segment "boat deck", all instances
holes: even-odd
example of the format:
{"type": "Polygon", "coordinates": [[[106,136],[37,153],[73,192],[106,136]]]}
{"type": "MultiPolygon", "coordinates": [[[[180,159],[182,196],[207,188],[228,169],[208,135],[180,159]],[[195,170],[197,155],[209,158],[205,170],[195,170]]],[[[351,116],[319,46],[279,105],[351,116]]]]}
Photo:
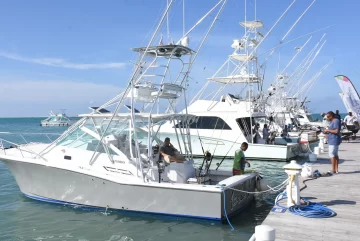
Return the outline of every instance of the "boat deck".
{"type": "MultiPolygon", "coordinates": [[[[288,212],[282,213],[270,212],[263,224],[269,225],[276,229],[276,241],[283,241],[287,240],[298,241],[308,240],[321,241],[325,241],[359,240],[360,234],[360,189],[359,185],[360,175],[360,155],[359,146],[360,140],[354,140],[347,143],[342,143],[339,149],[339,155],[340,159],[339,168],[340,173],[329,177],[323,177],[313,180],[309,180],[304,183],[308,186],[301,192],[301,196],[307,198],[313,202],[320,202],[333,210],[337,213],[336,217],[330,218],[318,219],[301,217],[288,212]]],[[[313,170],[318,170],[323,173],[331,170],[331,166],[326,147],[325,153],[319,155],[317,163],[313,163],[313,170]]],[[[302,183],[301,186],[306,186],[302,183]]]]}

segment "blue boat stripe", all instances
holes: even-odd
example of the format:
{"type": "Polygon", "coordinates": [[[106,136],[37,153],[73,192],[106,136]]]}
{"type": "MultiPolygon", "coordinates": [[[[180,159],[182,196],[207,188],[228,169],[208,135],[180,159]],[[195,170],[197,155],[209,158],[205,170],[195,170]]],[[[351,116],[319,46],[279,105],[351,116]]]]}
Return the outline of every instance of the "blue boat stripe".
{"type": "MultiPolygon", "coordinates": [[[[43,197],[35,196],[27,194],[24,193],[25,196],[29,198],[34,200],[46,202],[54,204],[64,205],[71,206],[76,206],[82,209],[103,210],[107,209],[104,207],[92,206],[69,202],[52,199],[43,197]]],[[[142,213],[150,215],[161,215],[179,217],[197,219],[209,220],[216,221],[221,221],[221,218],[217,218],[201,216],[194,216],[188,215],[174,214],[164,213],[152,212],[140,211],[121,209],[116,209],[110,208],[107,210],[112,211],[129,212],[138,213],[142,213]]]]}

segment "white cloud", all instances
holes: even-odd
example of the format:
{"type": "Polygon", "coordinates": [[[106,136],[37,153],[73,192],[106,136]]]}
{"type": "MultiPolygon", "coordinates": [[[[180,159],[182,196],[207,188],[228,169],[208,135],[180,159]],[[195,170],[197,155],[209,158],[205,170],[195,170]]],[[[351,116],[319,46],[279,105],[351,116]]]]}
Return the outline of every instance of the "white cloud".
{"type": "Polygon", "coordinates": [[[60,67],[64,68],[75,69],[85,70],[90,69],[107,69],[122,68],[127,64],[123,63],[116,62],[102,63],[93,64],[75,63],[67,62],[66,60],[59,58],[30,58],[22,56],[15,54],[3,52],[0,52],[0,56],[10,59],[25,62],[44,65],[56,67],[60,67]]]}

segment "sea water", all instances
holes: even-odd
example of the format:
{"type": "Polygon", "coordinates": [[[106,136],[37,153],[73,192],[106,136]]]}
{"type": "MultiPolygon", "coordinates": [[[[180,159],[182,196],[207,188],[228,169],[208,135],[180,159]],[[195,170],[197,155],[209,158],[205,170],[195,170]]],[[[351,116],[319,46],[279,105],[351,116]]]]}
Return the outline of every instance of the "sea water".
{"type": "MultiPolygon", "coordinates": [[[[86,211],[75,208],[36,201],[26,198],[19,189],[12,175],[5,165],[0,160],[0,241],[28,241],[32,240],[43,241],[117,241],[151,241],[162,240],[166,241],[175,240],[232,240],[243,241],[248,240],[254,231],[255,226],[261,224],[271,210],[276,194],[268,194],[258,195],[248,208],[231,220],[235,230],[231,231],[229,225],[203,221],[187,220],[172,218],[132,215],[113,212],[86,211]]],[[[2,118],[0,122],[0,132],[52,133],[59,134],[65,131],[67,127],[40,127],[40,118],[2,118]]],[[[268,162],[260,161],[251,161],[251,169],[262,173],[272,186],[280,184],[286,177],[282,167],[284,162],[268,162]]],[[[21,137],[4,134],[0,134],[0,138],[12,138],[13,142],[23,141],[21,137]]],[[[220,168],[231,169],[232,160],[225,160],[220,168]]],[[[47,137],[41,136],[30,141],[47,141],[47,137]]],[[[56,135],[47,135],[51,138],[56,138],[56,135]]],[[[25,140],[30,137],[25,135],[25,140]]],[[[36,138],[32,134],[31,138],[36,138]]]]}

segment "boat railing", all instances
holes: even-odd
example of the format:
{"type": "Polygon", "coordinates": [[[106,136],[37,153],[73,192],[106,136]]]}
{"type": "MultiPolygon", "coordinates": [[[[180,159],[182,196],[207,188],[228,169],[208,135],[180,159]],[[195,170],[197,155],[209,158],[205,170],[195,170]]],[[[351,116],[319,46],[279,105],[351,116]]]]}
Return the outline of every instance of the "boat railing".
{"type": "Polygon", "coordinates": [[[55,136],[57,137],[61,135],[60,133],[20,133],[4,132],[0,132],[0,150],[1,148],[6,156],[6,151],[9,149],[14,148],[18,149],[22,156],[23,157],[25,157],[23,152],[27,152],[32,154],[46,161],[40,154],[35,152],[27,147],[30,143],[37,143],[42,142],[43,144],[45,139],[49,143],[53,142],[55,139],[54,137],[52,140],[50,136],[55,136]],[[24,138],[29,135],[34,136],[39,136],[31,141],[30,138],[24,138]],[[2,138],[2,135],[6,135],[10,137],[7,139],[2,138]]]}

